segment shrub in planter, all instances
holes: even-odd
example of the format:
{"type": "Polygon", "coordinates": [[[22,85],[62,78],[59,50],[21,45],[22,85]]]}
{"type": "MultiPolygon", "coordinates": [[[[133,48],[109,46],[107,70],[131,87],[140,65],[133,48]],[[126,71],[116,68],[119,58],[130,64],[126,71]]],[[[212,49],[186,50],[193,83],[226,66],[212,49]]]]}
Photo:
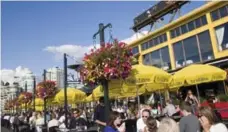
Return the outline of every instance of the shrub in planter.
{"type": "Polygon", "coordinates": [[[218,99],[222,102],[228,102],[228,95],[223,94],[219,94],[221,95],[218,95],[218,99]]]}

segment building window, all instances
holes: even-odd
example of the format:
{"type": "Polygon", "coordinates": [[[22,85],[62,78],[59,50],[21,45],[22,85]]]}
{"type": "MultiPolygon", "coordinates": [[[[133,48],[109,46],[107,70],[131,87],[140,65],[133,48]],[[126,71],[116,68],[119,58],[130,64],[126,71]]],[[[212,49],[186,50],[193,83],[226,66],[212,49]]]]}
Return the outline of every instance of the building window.
{"type": "Polygon", "coordinates": [[[186,33],[191,31],[195,29],[205,25],[207,24],[207,20],[205,15],[203,16],[202,16],[188,23],[174,29],[170,31],[171,37],[172,38],[174,38],[186,33]]]}
{"type": "Polygon", "coordinates": [[[145,54],[143,57],[143,64],[146,65],[151,65],[150,58],[150,54],[145,54]]]}
{"type": "Polygon", "coordinates": [[[153,51],[151,54],[151,59],[152,65],[156,67],[161,68],[162,63],[161,62],[161,58],[159,50],[155,50],[157,51],[153,51]]]}
{"type": "Polygon", "coordinates": [[[175,32],[175,30],[171,30],[171,38],[175,38],[176,37],[175,32]]]}
{"type": "Polygon", "coordinates": [[[183,41],[184,48],[186,60],[185,65],[188,64],[186,65],[198,62],[200,62],[200,59],[198,47],[197,43],[196,36],[192,36],[194,37],[190,37],[184,40],[183,41]]]}
{"type": "Polygon", "coordinates": [[[219,18],[218,10],[214,10],[216,11],[211,12],[211,16],[213,21],[220,19],[219,18]]]}
{"type": "Polygon", "coordinates": [[[171,69],[171,65],[170,60],[168,47],[167,46],[165,47],[160,49],[149,53],[144,55],[143,58],[143,64],[147,65],[151,65],[156,67],[161,68],[164,70],[168,70],[171,69]]]}
{"type": "Polygon", "coordinates": [[[227,38],[228,34],[228,23],[226,23],[224,24],[219,26],[215,28],[216,35],[217,39],[217,44],[219,51],[222,51],[228,49],[228,36],[227,38]]]}
{"type": "Polygon", "coordinates": [[[174,52],[175,62],[176,68],[177,68],[194,63],[210,60],[214,58],[212,47],[211,40],[209,33],[209,31],[205,31],[198,34],[185,39],[174,44],[173,43],[173,48],[174,52]]]}
{"type": "Polygon", "coordinates": [[[183,25],[182,24],[181,29],[182,34],[185,34],[187,31],[188,33],[187,26],[188,25],[183,25]]]}
{"type": "Polygon", "coordinates": [[[170,60],[169,51],[168,47],[165,47],[161,49],[161,54],[162,64],[162,68],[163,70],[167,70],[171,69],[171,65],[170,60]]]}
{"type": "Polygon", "coordinates": [[[182,41],[178,42],[173,45],[174,54],[175,60],[176,69],[177,68],[184,66],[185,62],[184,64],[185,60],[183,47],[182,42],[182,41]]]}
{"type": "Polygon", "coordinates": [[[132,50],[133,55],[138,54],[139,53],[139,49],[137,45],[136,47],[133,47],[132,50]]]}
{"type": "Polygon", "coordinates": [[[223,6],[225,7],[222,7],[218,9],[211,12],[211,16],[213,21],[215,21],[224,17],[228,16],[228,11],[227,6],[223,6]]]}
{"type": "Polygon", "coordinates": [[[202,21],[201,26],[202,26],[207,24],[207,20],[205,15],[201,17],[201,23],[202,21]]]}
{"type": "Polygon", "coordinates": [[[195,29],[194,21],[192,21],[188,23],[188,27],[189,31],[191,31],[195,29]]]}
{"type": "Polygon", "coordinates": [[[141,49],[144,50],[145,50],[152,47],[153,46],[155,46],[159,44],[167,41],[167,37],[166,34],[167,33],[163,34],[152,39],[148,41],[143,44],[141,44],[141,49]]]}
{"type": "Polygon", "coordinates": [[[211,38],[209,34],[209,31],[204,31],[206,32],[203,32],[197,35],[199,40],[200,50],[203,62],[204,61],[210,60],[214,58],[212,47],[211,40],[211,38]]]}

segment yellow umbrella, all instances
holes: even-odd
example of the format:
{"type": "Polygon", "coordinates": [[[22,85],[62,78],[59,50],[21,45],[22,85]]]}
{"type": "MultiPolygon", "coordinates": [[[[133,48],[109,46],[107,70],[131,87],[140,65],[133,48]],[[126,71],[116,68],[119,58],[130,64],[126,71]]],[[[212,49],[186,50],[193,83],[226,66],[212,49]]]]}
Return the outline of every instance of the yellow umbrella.
{"type": "Polygon", "coordinates": [[[44,109],[44,107],[42,106],[35,106],[35,111],[43,111],[44,109]]]}
{"type": "Polygon", "coordinates": [[[93,94],[91,94],[85,98],[84,101],[85,102],[90,102],[99,100],[99,98],[97,98],[93,97],[93,94]]]}
{"type": "Polygon", "coordinates": [[[122,88],[121,94],[135,93],[138,92],[138,94],[141,94],[145,92],[146,90],[150,92],[162,89],[167,88],[168,85],[171,79],[171,75],[166,72],[165,71],[158,68],[152,66],[148,66],[140,64],[133,66],[132,71],[129,77],[128,77],[124,80],[111,80],[111,82],[109,84],[110,89],[115,88],[122,88]]]}
{"type": "MultiPolygon", "coordinates": [[[[104,92],[102,86],[100,85],[98,86],[94,89],[92,93],[94,98],[98,98],[104,96],[104,92]]],[[[109,89],[109,98],[114,98],[119,95],[120,95],[120,90],[117,88],[112,88],[114,87],[110,88],[109,89]]]]}
{"type": "MultiPolygon", "coordinates": [[[[35,98],[35,104],[36,106],[40,106],[44,105],[44,102],[42,98],[35,98]]],[[[33,102],[34,100],[29,104],[33,105],[33,102]]]]}
{"type": "MultiPolygon", "coordinates": [[[[86,97],[86,94],[82,91],[75,88],[67,88],[67,100],[69,104],[74,104],[81,101],[82,100],[86,97]]],[[[62,89],[56,94],[55,99],[58,103],[63,103],[64,101],[64,89],[62,89]]]]}
{"type": "Polygon", "coordinates": [[[170,88],[175,88],[183,86],[196,85],[198,84],[210,82],[224,80],[226,79],[226,72],[223,70],[214,66],[206,64],[205,65],[199,64],[193,64],[191,65],[186,67],[177,72],[173,75],[171,83],[169,85],[170,88]]]}

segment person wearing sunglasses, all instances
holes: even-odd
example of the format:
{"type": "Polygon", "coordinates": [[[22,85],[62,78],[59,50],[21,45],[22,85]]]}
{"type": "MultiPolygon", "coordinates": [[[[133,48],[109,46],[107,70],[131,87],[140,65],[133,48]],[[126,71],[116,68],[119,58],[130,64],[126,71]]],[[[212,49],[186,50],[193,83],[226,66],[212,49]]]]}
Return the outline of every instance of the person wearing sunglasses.
{"type": "MultiPolygon", "coordinates": [[[[147,125],[146,126],[147,120],[150,116],[151,118],[151,113],[149,109],[144,109],[142,112],[142,114],[141,119],[140,117],[137,121],[137,125],[136,123],[137,127],[137,132],[144,132],[145,128],[147,125]]],[[[159,125],[159,121],[156,120],[157,128],[159,125]]]]}
{"type": "Polygon", "coordinates": [[[203,106],[199,108],[199,117],[198,115],[200,123],[203,129],[203,132],[228,132],[228,130],[224,124],[219,122],[217,121],[219,121],[216,116],[216,115],[211,108],[212,107],[207,106],[203,106]]]}

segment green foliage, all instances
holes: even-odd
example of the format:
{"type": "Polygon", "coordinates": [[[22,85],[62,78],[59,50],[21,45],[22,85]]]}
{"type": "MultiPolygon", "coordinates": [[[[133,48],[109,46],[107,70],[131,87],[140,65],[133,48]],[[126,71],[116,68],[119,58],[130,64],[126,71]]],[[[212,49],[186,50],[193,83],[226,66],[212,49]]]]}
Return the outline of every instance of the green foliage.
{"type": "Polygon", "coordinates": [[[176,99],[174,99],[173,102],[174,105],[179,105],[180,104],[180,100],[176,99]]]}
{"type": "Polygon", "coordinates": [[[220,94],[219,96],[218,94],[218,99],[222,102],[227,102],[228,100],[228,95],[224,94],[220,94]]]}
{"type": "Polygon", "coordinates": [[[201,103],[205,101],[206,99],[204,97],[200,97],[200,101],[201,103]]]}

